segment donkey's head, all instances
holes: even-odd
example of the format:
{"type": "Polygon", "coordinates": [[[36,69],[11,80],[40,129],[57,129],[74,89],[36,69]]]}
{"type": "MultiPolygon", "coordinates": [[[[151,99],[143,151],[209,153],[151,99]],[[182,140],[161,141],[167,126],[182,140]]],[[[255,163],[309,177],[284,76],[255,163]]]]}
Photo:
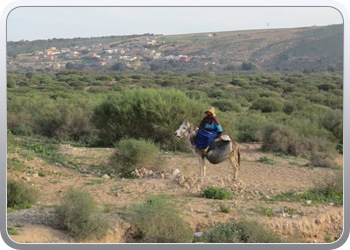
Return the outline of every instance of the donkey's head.
{"type": "Polygon", "coordinates": [[[186,118],[183,118],[182,123],[178,129],[174,132],[174,136],[176,139],[180,139],[184,137],[189,135],[190,131],[192,128],[191,124],[188,122],[186,118]]]}

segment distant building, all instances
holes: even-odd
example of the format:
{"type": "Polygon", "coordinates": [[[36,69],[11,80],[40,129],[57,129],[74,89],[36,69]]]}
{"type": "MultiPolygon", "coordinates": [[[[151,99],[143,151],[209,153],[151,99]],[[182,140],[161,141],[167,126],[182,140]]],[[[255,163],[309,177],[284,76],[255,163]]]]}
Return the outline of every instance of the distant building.
{"type": "Polygon", "coordinates": [[[44,59],[46,60],[50,60],[48,61],[54,60],[54,58],[56,57],[52,56],[48,55],[50,56],[45,56],[44,59]]]}
{"type": "Polygon", "coordinates": [[[155,45],[156,44],[156,40],[148,39],[142,44],[147,45],[155,45]]]}
{"type": "Polygon", "coordinates": [[[190,57],[180,57],[179,62],[188,62],[192,59],[190,57]]]}

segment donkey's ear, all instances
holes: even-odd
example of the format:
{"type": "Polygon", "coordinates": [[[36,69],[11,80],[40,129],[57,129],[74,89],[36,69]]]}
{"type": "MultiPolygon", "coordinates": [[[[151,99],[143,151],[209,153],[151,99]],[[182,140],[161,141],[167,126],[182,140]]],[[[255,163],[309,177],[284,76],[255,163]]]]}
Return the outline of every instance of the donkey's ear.
{"type": "Polygon", "coordinates": [[[187,118],[185,116],[182,120],[183,123],[187,123],[187,118]]]}

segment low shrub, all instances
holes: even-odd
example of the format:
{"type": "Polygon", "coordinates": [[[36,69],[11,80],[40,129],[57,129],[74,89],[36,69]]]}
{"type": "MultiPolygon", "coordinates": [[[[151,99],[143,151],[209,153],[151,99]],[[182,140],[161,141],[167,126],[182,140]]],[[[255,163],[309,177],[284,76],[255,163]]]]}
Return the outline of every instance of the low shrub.
{"type": "Polygon", "coordinates": [[[265,113],[270,112],[275,112],[282,111],[283,107],[283,103],[277,99],[276,98],[268,97],[263,97],[255,100],[250,107],[250,110],[260,110],[265,113]]]}
{"type": "Polygon", "coordinates": [[[322,179],[315,182],[315,187],[314,189],[315,191],[324,192],[328,194],[333,194],[337,195],[343,194],[343,172],[342,170],[338,170],[333,174],[328,174],[322,179]]]}
{"type": "Polygon", "coordinates": [[[211,185],[204,190],[203,191],[202,196],[206,198],[213,199],[220,199],[222,200],[227,199],[231,199],[233,198],[233,194],[232,191],[222,188],[218,188],[211,185]]]}
{"type": "Polygon", "coordinates": [[[272,159],[265,156],[261,157],[258,159],[258,162],[261,162],[265,164],[273,165],[277,165],[277,162],[272,159]]]}
{"type": "Polygon", "coordinates": [[[213,106],[217,108],[221,111],[223,112],[230,111],[241,112],[242,110],[242,108],[240,104],[234,101],[226,99],[222,99],[217,101],[216,101],[212,103],[212,107],[213,106]]]}
{"type": "Polygon", "coordinates": [[[10,208],[14,208],[18,209],[22,208],[26,208],[30,207],[30,204],[32,204],[37,201],[39,197],[38,192],[37,190],[30,186],[26,185],[22,182],[11,179],[7,179],[7,207],[10,208]]]}
{"type": "Polygon", "coordinates": [[[188,224],[180,215],[180,213],[171,201],[168,196],[163,194],[156,196],[152,196],[147,199],[145,203],[138,204],[134,203],[130,208],[130,222],[136,229],[135,239],[137,242],[148,243],[185,243],[190,241],[193,233],[188,224]]]}
{"type": "Polygon", "coordinates": [[[92,197],[88,192],[77,189],[69,189],[66,194],[62,197],[60,206],[59,204],[55,209],[56,219],[56,224],[57,226],[66,230],[74,237],[79,240],[94,239],[100,239],[107,235],[108,232],[112,229],[113,225],[111,220],[107,216],[103,214],[98,211],[97,206],[92,197]]]}
{"type": "Polygon", "coordinates": [[[159,152],[159,148],[150,141],[148,140],[124,139],[115,144],[115,150],[114,154],[110,158],[110,164],[113,169],[118,173],[131,173],[135,169],[143,167],[156,168],[159,166],[159,160],[158,156],[159,152]]]}
{"type": "Polygon", "coordinates": [[[220,222],[213,226],[211,226],[207,232],[196,241],[210,243],[284,243],[289,241],[282,238],[278,233],[255,221],[248,221],[244,220],[236,221],[233,220],[228,223],[220,223],[220,222]]]}

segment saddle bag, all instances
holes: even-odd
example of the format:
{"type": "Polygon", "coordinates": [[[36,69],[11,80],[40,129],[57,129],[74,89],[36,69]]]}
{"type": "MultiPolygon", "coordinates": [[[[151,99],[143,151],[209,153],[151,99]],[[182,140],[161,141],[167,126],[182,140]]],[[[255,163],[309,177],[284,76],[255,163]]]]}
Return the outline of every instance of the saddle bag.
{"type": "Polygon", "coordinates": [[[208,150],[206,157],[211,164],[217,164],[222,162],[226,160],[229,156],[232,150],[232,143],[230,139],[227,135],[223,135],[224,139],[225,140],[217,140],[213,141],[208,150]]]}

